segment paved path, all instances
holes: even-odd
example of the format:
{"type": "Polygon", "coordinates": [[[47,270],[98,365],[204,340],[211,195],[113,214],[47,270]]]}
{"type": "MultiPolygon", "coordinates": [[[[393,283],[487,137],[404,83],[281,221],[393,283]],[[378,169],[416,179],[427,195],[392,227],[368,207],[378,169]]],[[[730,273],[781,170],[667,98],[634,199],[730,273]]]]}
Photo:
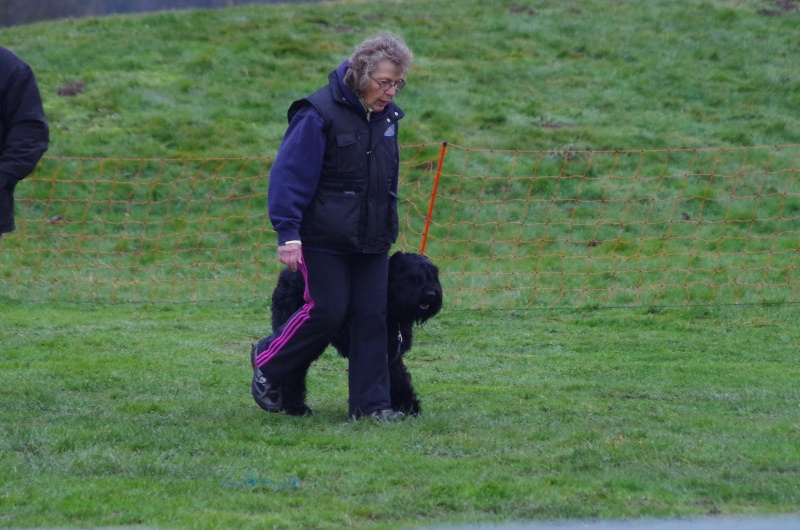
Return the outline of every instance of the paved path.
{"type": "Polygon", "coordinates": [[[736,518],[712,517],[693,519],[662,519],[612,520],[590,521],[547,522],[512,523],[503,525],[470,525],[429,527],[429,530],[800,530],[800,515],[780,517],[761,517],[757,518],[745,517],[736,518]]]}

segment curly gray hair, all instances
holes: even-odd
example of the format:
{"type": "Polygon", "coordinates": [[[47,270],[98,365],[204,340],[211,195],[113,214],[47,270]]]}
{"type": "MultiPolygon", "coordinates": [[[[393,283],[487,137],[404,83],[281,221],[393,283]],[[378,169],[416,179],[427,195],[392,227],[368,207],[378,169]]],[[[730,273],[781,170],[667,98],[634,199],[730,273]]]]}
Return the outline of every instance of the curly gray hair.
{"type": "Polygon", "coordinates": [[[371,75],[381,61],[387,60],[391,62],[401,74],[403,78],[407,75],[413,60],[413,54],[400,36],[389,32],[381,32],[366,40],[357,46],[349,61],[349,67],[344,78],[344,83],[358,95],[361,95],[369,83],[371,75]]]}

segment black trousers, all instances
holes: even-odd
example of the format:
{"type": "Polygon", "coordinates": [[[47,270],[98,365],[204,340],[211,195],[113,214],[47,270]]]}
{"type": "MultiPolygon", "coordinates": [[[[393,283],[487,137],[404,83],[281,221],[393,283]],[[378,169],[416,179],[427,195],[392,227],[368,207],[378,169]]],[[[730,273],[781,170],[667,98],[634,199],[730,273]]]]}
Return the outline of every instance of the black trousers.
{"type": "Polygon", "coordinates": [[[391,408],[387,353],[387,331],[386,326],[388,267],[388,252],[377,254],[333,254],[317,250],[303,249],[303,262],[299,268],[306,282],[305,303],[272,337],[267,349],[258,353],[257,362],[262,372],[271,383],[279,386],[288,374],[318,358],[347,319],[351,319],[349,362],[349,413],[358,415],[391,408]]]}

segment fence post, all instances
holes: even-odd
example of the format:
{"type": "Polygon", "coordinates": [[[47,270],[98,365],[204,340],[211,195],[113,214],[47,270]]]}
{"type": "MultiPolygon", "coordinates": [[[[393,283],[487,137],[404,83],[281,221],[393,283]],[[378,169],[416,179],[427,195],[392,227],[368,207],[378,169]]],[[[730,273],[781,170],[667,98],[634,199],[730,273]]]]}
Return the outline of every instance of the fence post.
{"type": "Polygon", "coordinates": [[[433,215],[435,200],[437,195],[439,182],[447,146],[447,141],[443,141],[441,149],[437,169],[435,176],[428,209],[425,222],[420,249],[420,254],[424,255],[430,223],[433,215]]]}

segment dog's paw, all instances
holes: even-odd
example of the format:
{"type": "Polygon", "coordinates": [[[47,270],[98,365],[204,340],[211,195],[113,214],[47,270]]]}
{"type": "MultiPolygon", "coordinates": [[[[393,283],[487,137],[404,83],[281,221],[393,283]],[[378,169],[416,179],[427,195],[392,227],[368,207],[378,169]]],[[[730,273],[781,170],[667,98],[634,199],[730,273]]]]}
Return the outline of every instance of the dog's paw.
{"type": "Polygon", "coordinates": [[[309,416],[313,415],[313,410],[305,404],[293,406],[288,406],[284,403],[283,406],[284,411],[287,415],[296,416],[309,416]]]}

